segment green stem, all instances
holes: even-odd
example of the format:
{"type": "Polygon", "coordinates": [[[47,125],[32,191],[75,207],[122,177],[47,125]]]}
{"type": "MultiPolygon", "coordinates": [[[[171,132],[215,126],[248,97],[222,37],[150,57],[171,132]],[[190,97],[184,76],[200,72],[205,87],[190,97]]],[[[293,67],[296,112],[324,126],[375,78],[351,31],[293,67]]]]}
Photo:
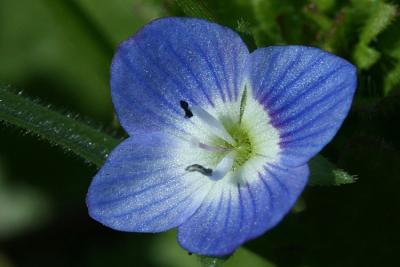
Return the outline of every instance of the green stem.
{"type": "Polygon", "coordinates": [[[91,163],[97,166],[101,166],[105,159],[113,148],[119,143],[119,140],[95,129],[83,123],[64,115],[60,114],[21,96],[4,87],[0,87],[0,121],[20,127],[28,132],[47,140],[52,144],[61,146],[63,148],[76,154],[91,163]]]}

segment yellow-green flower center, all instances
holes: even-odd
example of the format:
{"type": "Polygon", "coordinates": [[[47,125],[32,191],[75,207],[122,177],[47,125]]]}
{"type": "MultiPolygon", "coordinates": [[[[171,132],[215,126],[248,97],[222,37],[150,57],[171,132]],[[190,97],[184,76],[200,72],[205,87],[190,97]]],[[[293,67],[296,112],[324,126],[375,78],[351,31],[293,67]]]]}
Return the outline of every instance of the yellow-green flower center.
{"type": "Polygon", "coordinates": [[[236,146],[231,146],[236,153],[235,161],[234,162],[233,166],[233,170],[235,170],[241,167],[245,162],[249,160],[252,155],[254,150],[253,150],[251,141],[248,134],[247,135],[247,131],[239,126],[232,129],[229,129],[228,131],[236,142],[236,146]]]}
{"type": "Polygon", "coordinates": [[[232,168],[233,172],[239,168],[252,157],[254,150],[252,144],[251,139],[248,134],[248,131],[239,124],[234,125],[230,124],[224,124],[227,131],[232,137],[235,141],[235,145],[230,144],[227,142],[221,139],[216,140],[215,145],[229,149],[235,151],[235,160],[232,168]]]}

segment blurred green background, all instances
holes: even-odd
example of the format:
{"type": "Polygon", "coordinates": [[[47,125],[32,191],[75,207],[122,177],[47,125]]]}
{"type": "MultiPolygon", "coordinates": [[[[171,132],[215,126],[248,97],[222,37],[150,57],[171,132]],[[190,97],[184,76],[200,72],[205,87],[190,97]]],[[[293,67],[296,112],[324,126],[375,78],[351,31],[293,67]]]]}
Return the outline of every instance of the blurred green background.
{"type": "MultiPolygon", "coordinates": [[[[251,47],[279,44],[299,44],[317,46],[346,58],[359,68],[359,87],[351,112],[335,140],[322,153],[339,167],[358,177],[356,184],[327,187],[308,187],[302,196],[301,203],[280,225],[260,238],[250,242],[227,262],[225,266],[293,266],[297,267],[362,266],[398,266],[398,252],[400,248],[400,101],[400,28],[399,9],[395,1],[359,0],[220,0],[214,1],[129,0],[0,0],[0,83],[22,90],[22,95],[37,99],[62,112],[72,112],[91,124],[100,125],[109,132],[116,129],[108,87],[110,61],[117,45],[151,20],[162,16],[183,15],[209,17],[238,31],[251,47]]],[[[85,195],[96,168],[85,163],[75,156],[10,126],[0,125],[0,267],[25,266],[158,266],[174,267],[201,266],[198,257],[190,256],[176,244],[174,232],[154,235],[148,234],[130,234],[113,231],[90,219],[85,206],[85,195]]]]}

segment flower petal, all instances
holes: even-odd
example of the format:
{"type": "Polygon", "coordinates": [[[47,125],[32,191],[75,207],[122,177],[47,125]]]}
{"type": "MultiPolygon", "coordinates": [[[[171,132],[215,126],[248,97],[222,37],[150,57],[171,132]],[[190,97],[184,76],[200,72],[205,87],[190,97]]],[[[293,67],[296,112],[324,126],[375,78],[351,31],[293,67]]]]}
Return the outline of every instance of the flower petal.
{"type": "Polygon", "coordinates": [[[280,131],[280,145],[282,149],[281,159],[286,166],[299,166],[304,164],[324,147],[334,136],[348,113],[356,87],[356,71],[353,65],[342,59],[319,49],[300,46],[277,46],[255,50],[251,55],[250,64],[252,68],[250,76],[250,82],[254,97],[265,107],[271,117],[273,126],[280,131]]]}
{"type": "Polygon", "coordinates": [[[166,128],[175,130],[182,130],[176,122],[183,120],[184,113],[179,104],[181,100],[187,101],[190,105],[207,106],[213,106],[216,101],[232,101],[238,98],[239,90],[244,86],[245,64],[249,54],[247,47],[236,33],[229,29],[201,19],[185,18],[166,18],[156,20],[147,25],[131,38],[121,44],[113,60],[111,68],[111,89],[113,101],[117,114],[122,125],[129,134],[139,129],[159,129],[166,128]]]}
{"type": "Polygon", "coordinates": [[[309,172],[307,164],[296,168],[286,168],[270,164],[265,167],[264,173],[258,173],[260,179],[254,179],[250,182],[241,185],[233,184],[215,184],[201,206],[192,217],[178,228],[178,240],[182,246],[190,252],[212,256],[223,256],[231,253],[247,240],[257,237],[277,224],[293,205],[305,186],[309,172]]]}
{"type": "Polygon", "coordinates": [[[178,226],[194,213],[210,189],[210,182],[200,174],[185,172],[185,162],[175,156],[180,151],[181,141],[169,135],[160,133],[148,133],[146,134],[139,134],[126,140],[113,151],[105,164],[94,178],[88,192],[87,203],[91,217],[107,226],[118,230],[140,232],[160,232],[178,226]]]}

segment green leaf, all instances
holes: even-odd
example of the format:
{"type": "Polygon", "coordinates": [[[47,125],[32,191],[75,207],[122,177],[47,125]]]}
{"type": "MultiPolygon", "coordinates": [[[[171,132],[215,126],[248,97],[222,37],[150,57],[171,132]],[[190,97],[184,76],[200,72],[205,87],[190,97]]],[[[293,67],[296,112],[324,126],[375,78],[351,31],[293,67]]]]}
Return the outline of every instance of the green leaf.
{"type": "Polygon", "coordinates": [[[270,0],[268,1],[252,0],[254,1],[247,1],[252,4],[252,10],[255,21],[254,30],[254,37],[258,46],[261,47],[273,45],[292,44],[310,44],[314,41],[310,41],[315,37],[315,28],[318,26],[313,23],[308,23],[308,20],[305,15],[301,11],[305,9],[305,1],[270,0]]]}
{"type": "Polygon", "coordinates": [[[241,247],[231,255],[221,258],[202,256],[198,256],[200,259],[200,263],[201,267],[240,267],[244,266],[261,267],[274,267],[275,265],[262,258],[256,254],[243,247],[241,247]]]}
{"type": "MultiPolygon", "coordinates": [[[[112,42],[114,48],[116,45],[130,36],[138,29],[150,21],[156,18],[162,17],[163,6],[156,1],[142,0],[115,0],[111,1],[107,0],[72,0],[66,1],[62,0],[62,2],[68,2],[69,5],[73,5],[69,2],[75,2],[75,4],[86,16],[97,29],[97,31],[101,31],[106,39],[112,42]]],[[[89,30],[94,27],[88,27],[87,22],[85,27],[89,30]]],[[[85,26],[85,23],[80,23],[84,26],[85,26]]]]}
{"type": "Polygon", "coordinates": [[[331,10],[335,5],[335,0],[315,0],[310,4],[314,4],[320,11],[325,12],[331,10]]]}
{"type": "Polygon", "coordinates": [[[78,112],[102,121],[109,120],[112,109],[109,91],[109,71],[111,59],[118,43],[135,33],[138,29],[151,20],[161,15],[162,5],[148,0],[116,0],[112,1],[104,0],[39,0],[35,1],[27,0],[2,0],[0,4],[0,56],[1,60],[0,69],[1,83],[6,84],[11,84],[19,88],[24,88],[31,94],[45,99],[51,103],[65,105],[78,112]]]}
{"type": "Polygon", "coordinates": [[[310,170],[309,185],[312,186],[330,186],[334,185],[335,186],[354,183],[356,181],[356,177],[351,175],[344,171],[336,168],[333,164],[321,155],[318,155],[311,159],[309,163],[310,170]]]}
{"type": "Polygon", "coordinates": [[[385,96],[389,95],[389,94],[396,85],[400,84],[400,58],[396,59],[398,60],[396,65],[393,69],[388,72],[384,79],[384,94],[385,96]]]}
{"type": "Polygon", "coordinates": [[[36,1],[22,0],[18,1],[6,0],[0,2],[0,16],[2,20],[0,28],[0,75],[2,84],[13,84],[18,88],[23,87],[33,95],[43,97],[54,103],[68,104],[75,110],[99,119],[105,118],[113,111],[109,95],[109,85],[108,80],[110,60],[113,52],[102,43],[90,29],[86,27],[74,12],[74,8],[67,8],[69,1],[55,0],[40,0],[36,1]]]}
{"type": "Polygon", "coordinates": [[[201,18],[206,19],[212,21],[217,21],[216,19],[209,9],[206,5],[206,3],[202,0],[176,0],[177,5],[178,5],[187,16],[201,18]]]}
{"type": "MultiPolygon", "coordinates": [[[[226,20],[225,16],[223,14],[216,12],[212,12],[216,8],[211,9],[204,0],[175,0],[176,3],[186,16],[206,19],[226,26],[231,28],[235,30],[241,37],[251,51],[255,50],[257,48],[253,37],[251,33],[250,24],[249,22],[243,19],[243,17],[236,17],[236,14],[230,14],[230,20],[234,20],[236,24],[232,24],[231,22],[226,20]]],[[[231,2],[229,8],[233,7],[235,3],[231,2]]],[[[224,6],[224,10],[228,8],[227,6],[224,6]]],[[[216,2],[212,4],[217,4],[216,2]]]]}
{"type": "Polygon", "coordinates": [[[117,139],[99,131],[85,124],[74,119],[51,110],[30,100],[23,97],[19,94],[13,92],[7,88],[0,86],[0,121],[19,127],[25,130],[29,133],[36,135],[48,141],[52,144],[57,145],[78,155],[90,163],[100,166],[113,148],[120,142],[117,139]]]}
{"type": "Polygon", "coordinates": [[[223,266],[223,264],[229,257],[224,258],[220,258],[204,256],[198,255],[202,267],[219,267],[223,266]]]}
{"type": "Polygon", "coordinates": [[[231,255],[225,258],[217,258],[202,256],[197,256],[193,254],[188,254],[188,252],[181,248],[176,240],[176,230],[172,230],[167,232],[158,234],[153,240],[150,249],[151,255],[157,255],[157,257],[152,257],[151,262],[153,266],[178,267],[241,267],[245,266],[258,267],[275,267],[275,264],[274,264],[257,254],[242,246],[231,255]]]}
{"type": "MultiPolygon", "coordinates": [[[[7,181],[8,173],[0,158],[0,236],[0,240],[5,240],[13,238],[22,234],[27,231],[35,229],[47,221],[51,210],[51,206],[48,198],[35,188],[20,181],[7,181]]],[[[0,266],[2,267],[1,263],[0,259],[0,266]]]]}
{"type": "Polygon", "coordinates": [[[355,48],[353,55],[355,61],[358,67],[364,69],[368,69],[380,59],[381,53],[375,49],[369,46],[372,41],[388,26],[396,15],[396,6],[386,3],[382,1],[369,1],[365,3],[369,9],[369,15],[363,27],[362,27],[358,42],[355,48]]]}
{"type": "Polygon", "coordinates": [[[255,34],[256,44],[259,46],[264,46],[268,44],[284,44],[285,42],[280,26],[277,22],[277,18],[285,7],[276,0],[272,1],[251,1],[255,18],[257,22],[257,27],[255,30],[255,34]]]}
{"type": "MultiPolygon", "coordinates": [[[[393,48],[388,51],[389,56],[393,59],[395,63],[393,68],[391,69],[385,74],[384,79],[384,95],[387,96],[392,90],[396,86],[400,84],[400,38],[393,46],[393,48]]],[[[400,25],[400,22],[396,24],[400,25]]]]}

